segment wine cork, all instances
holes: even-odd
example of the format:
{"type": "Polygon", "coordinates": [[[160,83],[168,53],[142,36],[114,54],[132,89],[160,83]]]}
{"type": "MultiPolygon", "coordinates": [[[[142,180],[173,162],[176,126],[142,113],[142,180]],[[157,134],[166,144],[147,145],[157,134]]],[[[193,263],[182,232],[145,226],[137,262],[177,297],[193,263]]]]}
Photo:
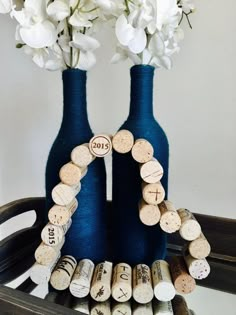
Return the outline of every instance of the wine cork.
{"type": "Polygon", "coordinates": [[[158,206],[156,205],[151,205],[147,204],[144,200],[141,200],[139,204],[139,217],[142,223],[148,226],[152,226],[157,224],[160,220],[160,211],[158,206]]]}
{"type": "Polygon", "coordinates": [[[87,167],[83,168],[80,168],[71,162],[69,163],[68,163],[63,166],[62,167],[59,172],[59,176],[62,183],[70,186],[74,186],[79,184],[81,179],[86,175],[87,171],[87,167]]]}
{"type": "Polygon", "coordinates": [[[186,267],[183,257],[177,256],[171,258],[170,265],[170,270],[174,285],[177,292],[181,294],[186,294],[190,293],[195,289],[196,285],[196,283],[192,276],[190,276],[186,267]]]}
{"type": "Polygon", "coordinates": [[[200,259],[206,258],[210,254],[211,248],[209,243],[205,237],[203,233],[201,233],[199,237],[191,242],[189,243],[188,248],[189,252],[193,258],[200,259]]]}
{"type": "Polygon", "coordinates": [[[153,302],[153,311],[154,315],[174,315],[171,301],[165,301],[167,302],[159,301],[154,299],[153,302]]]}
{"type": "Polygon", "coordinates": [[[129,300],[132,296],[132,269],[128,264],[124,263],[120,263],[115,266],[113,273],[112,294],[112,296],[116,301],[121,302],[125,302],[129,300]]]}
{"type": "Polygon", "coordinates": [[[158,183],[150,184],[143,184],[142,187],[142,195],[144,200],[147,204],[156,205],[160,204],[164,199],[165,195],[165,192],[163,187],[161,183],[159,181],[158,183]]]}
{"type": "Polygon", "coordinates": [[[112,263],[110,262],[104,262],[97,265],[94,272],[90,294],[93,299],[98,302],[104,302],[109,299],[109,298],[111,294],[111,288],[112,268],[112,263]]]}
{"type": "Polygon", "coordinates": [[[210,271],[210,266],[205,258],[203,259],[196,259],[194,258],[190,255],[184,257],[188,270],[191,276],[195,279],[199,280],[204,279],[209,275],[210,271]]]}
{"type": "Polygon", "coordinates": [[[166,261],[162,260],[156,260],[152,265],[152,275],[154,291],[154,294],[157,299],[164,302],[172,300],[174,297],[176,292],[174,286],[172,282],[171,276],[169,268],[169,264],[166,261]]]}
{"type": "Polygon", "coordinates": [[[132,311],[131,307],[130,302],[126,301],[128,302],[119,303],[117,302],[113,304],[115,305],[113,305],[111,314],[114,315],[132,315],[132,311]]]}
{"type": "Polygon", "coordinates": [[[93,274],[94,268],[94,264],[91,260],[87,259],[84,259],[79,262],[74,274],[69,288],[72,295],[76,297],[81,298],[85,297],[89,294],[90,290],[91,282],[93,274]]]}
{"type": "Polygon", "coordinates": [[[110,301],[108,299],[108,301],[100,303],[94,303],[92,306],[90,311],[90,315],[111,315],[110,301]]]}
{"type": "Polygon", "coordinates": [[[181,226],[179,232],[182,238],[186,240],[191,241],[196,239],[200,236],[201,232],[201,228],[199,224],[193,215],[189,210],[182,208],[178,210],[177,210],[179,215],[181,219],[181,226]]]}
{"type": "Polygon", "coordinates": [[[84,298],[76,299],[78,298],[73,298],[72,300],[71,307],[72,309],[82,313],[83,314],[89,315],[90,314],[89,305],[89,300],[88,298],[84,298]]]}
{"type": "Polygon", "coordinates": [[[63,239],[65,235],[70,227],[72,223],[72,221],[70,218],[66,225],[61,226],[57,226],[53,224],[49,223],[44,227],[41,233],[41,237],[43,242],[47,245],[50,246],[57,246],[63,239]]]}
{"type": "Polygon", "coordinates": [[[85,143],[74,148],[71,153],[71,159],[74,164],[81,168],[84,168],[94,161],[95,157],[90,151],[89,148],[89,144],[87,143],[85,143]]]}
{"type": "Polygon", "coordinates": [[[154,158],[153,159],[145,163],[140,166],[140,175],[144,182],[149,183],[156,183],[160,181],[163,176],[163,168],[159,162],[154,158]]]}
{"type": "Polygon", "coordinates": [[[141,304],[135,303],[133,309],[133,315],[153,315],[153,311],[152,304],[150,301],[149,303],[143,304],[141,304]]]}
{"type": "Polygon", "coordinates": [[[50,279],[51,275],[52,272],[60,257],[60,253],[51,264],[46,266],[44,265],[38,264],[36,261],[35,264],[31,267],[30,272],[30,277],[33,282],[39,285],[42,284],[48,283],[50,279]]]}
{"type": "Polygon", "coordinates": [[[161,213],[160,224],[161,229],[167,233],[173,233],[179,230],[181,226],[181,220],[179,215],[172,203],[169,201],[164,201],[158,205],[159,208],[161,213]]]}
{"type": "Polygon", "coordinates": [[[112,149],[112,145],[111,138],[110,136],[101,134],[102,135],[96,135],[90,140],[89,145],[90,152],[95,156],[98,157],[104,157],[110,153],[112,149]]]}
{"type": "Polygon", "coordinates": [[[63,226],[68,223],[70,219],[78,207],[78,201],[74,198],[70,204],[66,206],[63,206],[55,205],[49,210],[48,217],[49,221],[53,224],[59,226],[63,226]]]}
{"type": "Polygon", "coordinates": [[[119,153],[124,154],[130,152],[134,144],[134,137],[133,135],[130,131],[126,130],[119,130],[114,136],[112,140],[113,149],[119,153]]]}
{"type": "Polygon", "coordinates": [[[74,257],[67,255],[61,258],[55,268],[52,274],[50,279],[50,283],[54,289],[59,290],[64,290],[68,288],[77,265],[77,263],[74,257]]]}
{"type": "Polygon", "coordinates": [[[143,264],[138,264],[140,265],[135,266],[133,270],[133,297],[135,301],[141,304],[145,304],[150,302],[153,298],[154,295],[152,285],[151,273],[150,269],[147,265],[143,264]]]}
{"type": "Polygon", "coordinates": [[[139,163],[145,163],[149,161],[153,158],[154,151],[153,147],[147,140],[143,139],[137,139],[135,142],[131,152],[134,160],[138,162],[139,163]]]}
{"type": "Polygon", "coordinates": [[[174,315],[190,315],[188,307],[186,302],[183,296],[177,295],[176,295],[172,302],[173,312],[174,310],[174,315]]]}
{"type": "Polygon", "coordinates": [[[38,247],[35,252],[35,258],[36,260],[39,264],[48,266],[52,264],[56,259],[60,253],[60,251],[65,241],[65,237],[63,237],[62,241],[56,246],[52,247],[47,245],[42,242],[38,247]]]}
{"type": "Polygon", "coordinates": [[[63,206],[67,206],[68,205],[72,202],[75,197],[79,192],[81,188],[81,184],[79,181],[78,185],[73,186],[69,186],[65,184],[61,183],[60,183],[53,188],[52,193],[52,198],[55,204],[63,206]]]}

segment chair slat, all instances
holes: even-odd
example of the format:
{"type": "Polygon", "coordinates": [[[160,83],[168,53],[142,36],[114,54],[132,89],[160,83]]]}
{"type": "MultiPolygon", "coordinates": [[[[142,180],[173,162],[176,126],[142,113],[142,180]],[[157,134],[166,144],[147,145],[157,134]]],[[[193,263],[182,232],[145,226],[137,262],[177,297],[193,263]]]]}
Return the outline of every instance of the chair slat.
{"type": "Polygon", "coordinates": [[[5,222],[9,219],[13,218],[13,217],[23,213],[31,210],[35,210],[37,217],[37,221],[36,219],[37,224],[40,222],[42,222],[45,216],[45,198],[41,197],[38,197],[34,198],[26,198],[14,201],[0,207],[0,224],[4,223],[5,222]]]}
{"type": "Polygon", "coordinates": [[[34,255],[35,250],[40,242],[40,226],[35,226],[16,232],[9,236],[0,242],[0,283],[5,283],[9,282],[13,280],[25,272],[31,267],[35,260],[34,255]]]}

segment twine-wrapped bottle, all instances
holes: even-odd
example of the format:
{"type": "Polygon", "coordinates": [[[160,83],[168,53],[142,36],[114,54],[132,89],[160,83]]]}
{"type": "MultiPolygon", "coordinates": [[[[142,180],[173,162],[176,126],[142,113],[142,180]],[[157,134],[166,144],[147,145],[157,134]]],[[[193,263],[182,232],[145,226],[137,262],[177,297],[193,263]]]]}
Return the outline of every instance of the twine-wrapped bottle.
{"type": "MultiPolygon", "coordinates": [[[[166,243],[165,233],[160,228],[158,224],[154,226],[146,226],[140,221],[139,216],[138,204],[141,198],[141,180],[139,171],[139,167],[130,154],[120,154],[113,152],[113,198],[112,223],[112,255],[115,262],[125,261],[133,266],[141,262],[150,264],[157,259],[163,259],[165,255],[166,243]]],[[[154,155],[162,165],[164,170],[164,175],[161,181],[166,193],[167,199],[168,187],[168,163],[169,149],[167,137],[159,124],[155,119],[153,115],[153,85],[154,67],[146,65],[139,65],[131,67],[131,92],[130,111],[127,119],[120,129],[126,129],[132,132],[135,138],[145,138],[154,146],[154,155]]]]}
{"type": "MultiPolygon", "coordinates": [[[[79,206],[72,218],[72,225],[67,233],[63,253],[74,256],[79,259],[88,257],[95,262],[100,262],[106,258],[106,238],[105,234],[106,230],[106,178],[105,167],[103,159],[97,159],[89,166],[87,175],[81,181],[82,187],[80,192],[77,196],[79,206]]],[[[47,210],[45,214],[45,223],[48,210],[53,204],[51,196],[51,192],[55,185],[60,182],[59,175],[59,171],[62,166],[70,161],[70,155],[73,148],[84,143],[88,143],[93,135],[89,123],[87,114],[86,91],[86,80],[87,76],[86,72],[78,69],[71,69],[63,71],[63,84],[64,106],[62,123],[58,134],[54,142],[49,155],[46,170],[46,192],[47,210]]]]}

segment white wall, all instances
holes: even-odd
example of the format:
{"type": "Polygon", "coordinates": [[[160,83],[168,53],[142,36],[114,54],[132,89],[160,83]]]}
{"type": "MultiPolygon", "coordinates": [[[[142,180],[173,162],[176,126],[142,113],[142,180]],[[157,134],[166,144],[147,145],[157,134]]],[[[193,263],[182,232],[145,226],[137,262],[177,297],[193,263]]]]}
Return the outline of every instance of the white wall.
{"type": "MultiPolygon", "coordinates": [[[[208,214],[236,218],[235,213],[236,196],[235,191],[236,170],[235,166],[236,156],[236,119],[235,96],[236,45],[233,32],[236,28],[235,12],[236,8],[235,0],[229,0],[223,6],[220,0],[196,1],[197,11],[191,18],[193,26],[192,32],[185,24],[185,37],[180,54],[174,58],[174,68],[170,71],[161,70],[156,72],[155,85],[155,113],[168,135],[171,150],[170,161],[170,199],[179,207],[186,207],[194,211],[208,214]]],[[[50,73],[39,69],[20,51],[14,49],[14,22],[7,16],[0,16],[0,37],[1,41],[0,62],[0,204],[27,196],[40,196],[44,194],[44,172],[48,151],[60,125],[62,105],[61,73],[50,73]]],[[[100,36],[103,40],[103,46],[98,53],[98,65],[89,73],[88,84],[88,102],[90,122],[95,132],[103,132],[114,133],[125,119],[128,113],[129,95],[129,64],[110,65],[108,62],[113,53],[109,43],[114,42],[109,31],[105,30],[100,36]]],[[[199,288],[188,300],[199,315],[220,314],[227,309],[227,315],[236,314],[232,307],[233,296],[199,288]],[[205,312],[202,305],[207,293],[209,310],[205,312]],[[224,301],[222,305],[219,295],[224,301]]]]}

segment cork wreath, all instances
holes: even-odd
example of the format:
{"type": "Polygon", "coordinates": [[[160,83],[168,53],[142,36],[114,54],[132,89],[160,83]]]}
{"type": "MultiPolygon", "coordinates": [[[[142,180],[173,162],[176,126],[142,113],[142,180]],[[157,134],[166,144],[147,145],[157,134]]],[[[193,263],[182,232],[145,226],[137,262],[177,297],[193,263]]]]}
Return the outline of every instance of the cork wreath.
{"type": "Polygon", "coordinates": [[[163,168],[154,156],[153,146],[145,139],[134,139],[132,133],[127,130],[121,130],[112,137],[107,135],[95,135],[88,144],[83,144],[74,148],[71,153],[71,161],[63,166],[60,170],[59,175],[61,182],[52,189],[52,198],[55,204],[48,212],[49,223],[43,229],[41,234],[42,242],[36,250],[35,255],[36,262],[31,269],[31,279],[37,284],[49,282],[57,290],[64,290],[69,288],[72,295],[81,298],[91,295],[92,299],[98,302],[105,302],[112,296],[115,301],[122,302],[123,308],[128,307],[124,303],[129,301],[132,297],[137,303],[144,304],[151,302],[154,298],[165,303],[166,307],[170,307],[169,303],[175,296],[176,292],[183,294],[191,293],[196,286],[195,279],[202,280],[210,274],[210,267],[206,259],[211,249],[207,240],[202,232],[201,227],[191,212],[183,208],[176,210],[172,202],[165,200],[165,191],[160,181],[163,175],[163,168]],[[65,241],[65,236],[72,223],[72,217],[78,206],[76,195],[80,192],[81,186],[80,181],[86,175],[88,166],[97,158],[103,157],[111,153],[112,149],[121,154],[130,152],[134,160],[140,164],[140,175],[142,179],[142,199],[139,204],[139,213],[137,213],[142,223],[148,226],[159,224],[162,230],[167,233],[179,232],[182,238],[187,241],[182,258],[178,256],[172,258],[168,263],[163,260],[154,261],[151,268],[142,262],[133,268],[124,262],[113,266],[112,262],[104,261],[95,266],[88,257],[77,262],[75,258],[69,255],[61,257],[61,249],[65,241]]]}

